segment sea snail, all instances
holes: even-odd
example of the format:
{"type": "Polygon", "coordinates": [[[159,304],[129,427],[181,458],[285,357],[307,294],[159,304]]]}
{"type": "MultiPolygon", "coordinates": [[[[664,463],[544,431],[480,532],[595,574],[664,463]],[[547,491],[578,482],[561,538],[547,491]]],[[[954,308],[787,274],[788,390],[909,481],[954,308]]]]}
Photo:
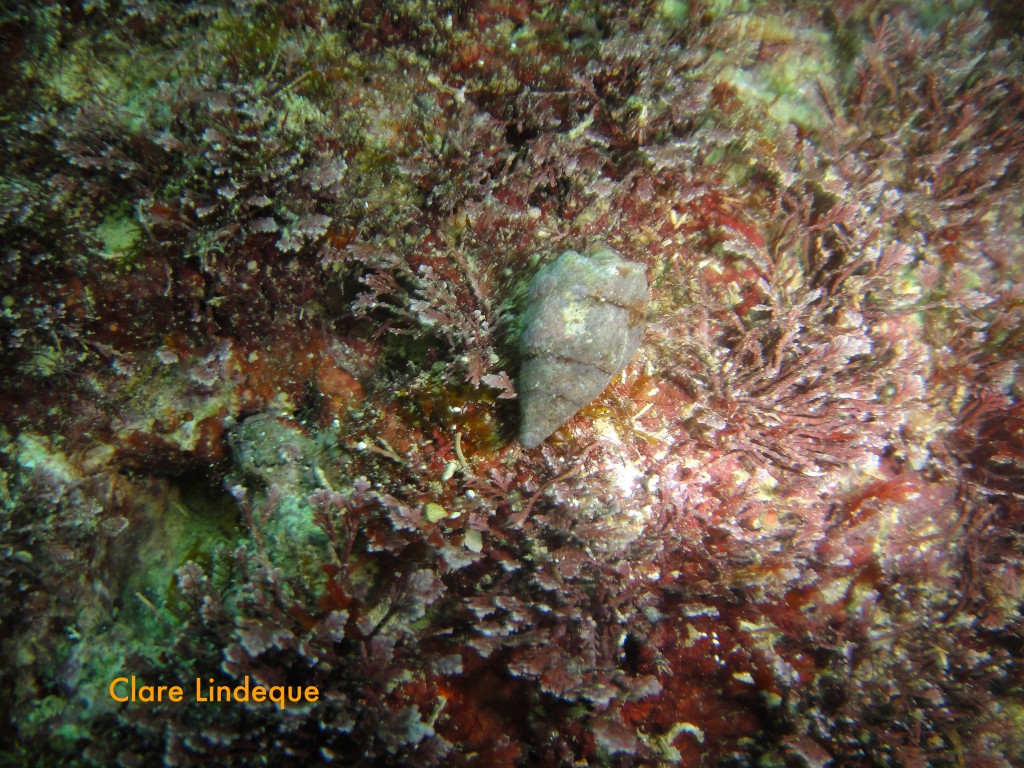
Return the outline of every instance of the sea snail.
{"type": "Polygon", "coordinates": [[[520,442],[527,449],[536,447],[602,392],[615,375],[627,365],[637,350],[644,332],[648,290],[645,265],[623,260],[616,252],[606,247],[588,257],[569,249],[551,264],[539,270],[530,286],[520,345],[522,360],[519,381],[521,415],[520,442]]]}

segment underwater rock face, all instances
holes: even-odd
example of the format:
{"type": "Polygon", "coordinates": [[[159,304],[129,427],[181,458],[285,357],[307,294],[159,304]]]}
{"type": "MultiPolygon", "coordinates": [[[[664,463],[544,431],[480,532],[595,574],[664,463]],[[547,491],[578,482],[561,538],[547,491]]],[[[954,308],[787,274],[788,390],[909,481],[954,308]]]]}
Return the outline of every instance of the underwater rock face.
{"type": "Polygon", "coordinates": [[[275,484],[294,487],[311,482],[313,477],[311,468],[316,454],[316,445],[300,431],[298,425],[269,413],[260,413],[246,418],[229,435],[229,441],[236,466],[244,476],[261,481],[269,485],[275,484]]]}
{"type": "Polygon", "coordinates": [[[647,296],[646,269],[644,265],[625,261],[614,251],[604,248],[588,258],[575,251],[566,251],[553,263],[541,269],[531,283],[520,346],[523,360],[519,379],[521,407],[520,441],[526,449],[534,448],[599,395],[615,375],[629,363],[639,345],[644,331],[647,296]]]}

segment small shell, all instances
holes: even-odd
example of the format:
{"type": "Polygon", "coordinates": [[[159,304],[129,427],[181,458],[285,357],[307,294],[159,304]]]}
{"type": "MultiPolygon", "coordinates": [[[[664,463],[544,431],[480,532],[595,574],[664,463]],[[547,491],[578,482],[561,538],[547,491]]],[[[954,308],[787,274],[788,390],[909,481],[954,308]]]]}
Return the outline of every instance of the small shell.
{"type": "Polygon", "coordinates": [[[531,283],[520,346],[523,360],[519,380],[521,411],[520,440],[525,449],[536,447],[580,410],[600,395],[611,379],[629,363],[640,343],[644,331],[647,286],[645,265],[624,261],[615,251],[605,248],[588,258],[574,251],[566,251],[554,263],[541,269],[531,283]]]}

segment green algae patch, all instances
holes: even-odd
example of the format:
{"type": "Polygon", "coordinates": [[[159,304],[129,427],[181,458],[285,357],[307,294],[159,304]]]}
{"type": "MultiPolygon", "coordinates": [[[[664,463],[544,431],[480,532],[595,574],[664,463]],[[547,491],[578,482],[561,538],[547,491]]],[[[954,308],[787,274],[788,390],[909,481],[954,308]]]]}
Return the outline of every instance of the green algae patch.
{"type": "Polygon", "coordinates": [[[723,65],[721,73],[722,81],[730,85],[741,102],[770,118],[776,127],[772,132],[770,124],[762,126],[772,134],[792,122],[806,129],[819,131],[827,129],[831,121],[821,94],[838,92],[839,68],[832,36],[825,32],[794,24],[782,16],[742,14],[721,19],[726,37],[733,40],[738,47],[751,49],[751,56],[738,58],[731,52],[716,52],[723,65]],[[764,57],[754,55],[754,48],[769,47],[774,54],[764,57]]]}
{"type": "Polygon", "coordinates": [[[95,234],[101,245],[100,256],[105,260],[123,263],[130,260],[142,233],[142,229],[137,221],[125,215],[110,214],[95,228],[95,234]]]}

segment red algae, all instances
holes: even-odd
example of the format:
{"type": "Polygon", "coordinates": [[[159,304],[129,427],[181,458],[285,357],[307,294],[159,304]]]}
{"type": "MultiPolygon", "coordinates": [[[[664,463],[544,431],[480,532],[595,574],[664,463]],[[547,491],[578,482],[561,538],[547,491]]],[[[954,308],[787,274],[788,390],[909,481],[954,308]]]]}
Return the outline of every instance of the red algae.
{"type": "Polygon", "coordinates": [[[1022,406],[1024,94],[1018,28],[1009,10],[945,9],[932,2],[750,3],[415,2],[175,4],[149,0],[129,5],[15,10],[0,20],[12,54],[1,83],[5,286],[0,293],[0,516],[3,715],[11,735],[0,762],[80,765],[317,764],[431,766],[1003,766],[1024,763],[1019,682],[1024,662],[1024,412],[1022,406]],[[646,273],[649,288],[637,353],[600,393],[546,440],[517,441],[529,282],[560,254],[604,249],[646,273]],[[316,701],[121,701],[121,680],[187,689],[196,678],[230,689],[317,690],[316,701]]]}

